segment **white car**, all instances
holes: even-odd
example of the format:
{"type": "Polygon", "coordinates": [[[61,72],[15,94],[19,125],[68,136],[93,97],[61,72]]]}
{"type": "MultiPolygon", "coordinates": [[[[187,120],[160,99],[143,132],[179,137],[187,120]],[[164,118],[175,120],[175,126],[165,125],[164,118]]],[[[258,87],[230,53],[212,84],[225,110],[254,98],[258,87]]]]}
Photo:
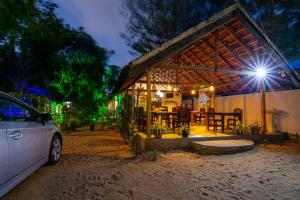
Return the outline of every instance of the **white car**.
{"type": "Polygon", "coordinates": [[[0,198],[35,171],[48,162],[50,164],[54,164],[60,161],[62,145],[62,135],[58,128],[53,124],[51,115],[47,114],[42,114],[27,104],[5,93],[0,91],[0,170],[0,198]]]}

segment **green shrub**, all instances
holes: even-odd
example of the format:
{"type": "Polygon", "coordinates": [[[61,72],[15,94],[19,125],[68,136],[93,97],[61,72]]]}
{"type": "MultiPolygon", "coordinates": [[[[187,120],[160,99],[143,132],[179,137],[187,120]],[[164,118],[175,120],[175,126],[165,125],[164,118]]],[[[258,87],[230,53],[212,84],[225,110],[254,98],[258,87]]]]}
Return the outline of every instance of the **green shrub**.
{"type": "Polygon", "coordinates": [[[71,121],[68,127],[68,130],[71,131],[75,131],[77,127],[77,125],[76,121],[71,121]]]}

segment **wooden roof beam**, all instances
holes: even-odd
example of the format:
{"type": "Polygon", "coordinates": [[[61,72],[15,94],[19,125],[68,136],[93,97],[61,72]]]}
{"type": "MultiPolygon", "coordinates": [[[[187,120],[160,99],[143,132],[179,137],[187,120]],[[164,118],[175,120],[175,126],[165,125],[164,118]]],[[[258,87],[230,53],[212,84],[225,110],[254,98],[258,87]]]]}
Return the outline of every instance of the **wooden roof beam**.
{"type": "Polygon", "coordinates": [[[247,47],[245,43],[244,45],[244,42],[239,38],[237,36],[234,32],[234,30],[232,28],[225,24],[224,27],[234,38],[244,49],[245,51],[246,49],[247,54],[249,54],[253,59],[254,62],[256,58],[256,57],[252,51],[252,50],[247,47]]]}
{"type": "Polygon", "coordinates": [[[244,65],[244,68],[249,68],[247,69],[251,68],[249,69],[253,68],[243,60],[238,54],[234,52],[234,49],[221,40],[220,41],[220,42],[224,48],[232,54],[241,64],[242,65],[244,65]]]}
{"type": "MultiPolygon", "coordinates": [[[[216,61],[219,59],[214,60],[207,54],[204,52],[199,51],[200,53],[204,55],[216,66],[217,65],[216,61]]],[[[215,52],[214,48],[210,46],[207,42],[202,39],[203,40],[199,40],[205,44],[215,52]]],[[[224,83],[223,79],[222,81],[218,76],[215,76],[220,82],[224,83]]],[[[232,80],[232,78],[226,74],[229,79],[232,80]]],[[[217,69],[218,68],[214,67],[214,71],[217,71],[217,69]]]]}
{"type": "MultiPolygon", "coordinates": [[[[198,60],[201,65],[205,66],[201,59],[197,54],[193,52],[193,49],[190,49],[192,50],[188,52],[190,53],[198,59],[198,60]]],[[[192,66],[191,69],[191,70],[195,71],[198,76],[199,76],[201,80],[207,83],[209,83],[209,81],[205,78],[201,75],[203,74],[200,74],[197,70],[196,72],[192,66]]]]}
{"type": "MultiPolygon", "coordinates": [[[[184,73],[188,75],[190,78],[196,82],[198,82],[200,81],[196,79],[188,73],[184,71],[184,73]]],[[[179,61],[183,63],[187,64],[185,61],[180,58],[178,58],[178,62],[179,61]]],[[[189,59],[189,62],[194,63],[192,62],[191,62],[189,58],[183,54],[182,56],[185,56],[188,61],[189,59]]],[[[202,78],[201,80],[203,80],[202,78]]]]}
{"type": "MultiPolygon", "coordinates": [[[[229,68],[234,69],[234,68],[224,57],[224,55],[223,57],[220,53],[219,56],[223,62],[229,66],[229,68]]],[[[204,43],[210,48],[214,51],[216,50],[208,43],[208,42],[203,39],[201,41],[204,43]]]]}
{"type": "MultiPolygon", "coordinates": [[[[180,82],[176,83],[174,82],[158,81],[151,81],[151,84],[164,85],[169,85],[184,86],[197,86],[203,84],[205,83],[199,83],[201,82],[196,83],[186,82],[180,82]]],[[[146,83],[148,82],[144,80],[140,80],[135,83],[146,83]]]]}
{"type": "Polygon", "coordinates": [[[171,69],[186,70],[191,70],[204,72],[208,72],[225,73],[229,74],[246,75],[253,75],[253,71],[249,70],[242,70],[230,69],[226,69],[218,68],[215,72],[214,68],[202,66],[192,66],[185,64],[173,64],[166,67],[171,69]]]}
{"type": "MultiPolygon", "coordinates": [[[[216,65],[214,61],[210,56],[203,52],[197,47],[195,47],[194,50],[196,49],[200,50],[198,52],[205,57],[207,57],[211,62],[212,63],[214,64],[212,65],[216,65]]],[[[214,78],[217,79],[222,83],[224,82],[219,78],[219,77],[214,74],[214,78]]],[[[215,72],[215,68],[211,68],[214,69],[215,72]]]]}

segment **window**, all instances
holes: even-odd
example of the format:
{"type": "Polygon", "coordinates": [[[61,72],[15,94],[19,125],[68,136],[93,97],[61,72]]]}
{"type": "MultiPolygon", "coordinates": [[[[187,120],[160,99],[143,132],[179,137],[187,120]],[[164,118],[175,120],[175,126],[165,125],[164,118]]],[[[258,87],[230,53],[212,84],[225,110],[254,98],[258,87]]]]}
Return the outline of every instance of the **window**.
{"type": "Polygon", "coordinates": [[[31,110],[15,103],[9,101],[5,99],[0,99],[0,121],[37,121],[39,114],[33,110],[31,110]]]}

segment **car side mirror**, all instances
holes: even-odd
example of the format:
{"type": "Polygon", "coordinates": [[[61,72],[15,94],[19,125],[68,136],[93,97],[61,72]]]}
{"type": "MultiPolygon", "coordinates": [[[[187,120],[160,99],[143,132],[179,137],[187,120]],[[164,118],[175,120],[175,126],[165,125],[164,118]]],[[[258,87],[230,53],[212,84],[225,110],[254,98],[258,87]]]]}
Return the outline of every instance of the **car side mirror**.
{"type": "Polygon", "coordinates": [[[40,118],[42,122],[42,123],[47,122],[51,120],[52,120],[52,116],[50,114],[46,113],[42,113],[40,116],[40,118]]]}

